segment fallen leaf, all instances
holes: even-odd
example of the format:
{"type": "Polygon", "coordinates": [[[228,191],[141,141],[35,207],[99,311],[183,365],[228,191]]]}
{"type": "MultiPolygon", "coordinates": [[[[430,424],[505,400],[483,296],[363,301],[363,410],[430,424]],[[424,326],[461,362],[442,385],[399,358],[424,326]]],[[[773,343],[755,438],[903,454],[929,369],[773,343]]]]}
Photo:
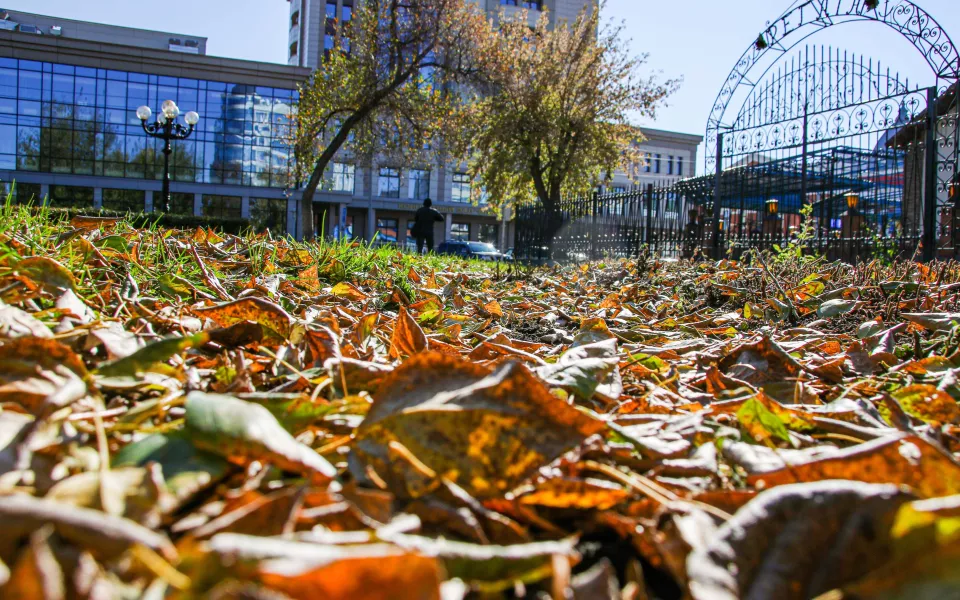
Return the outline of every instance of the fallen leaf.
{"type": "Polygon", "coordinates": [[[41,322],[28,313],[18,308],[0,303],[0,338],[30,337],[43,338],[48,338],[53,337],[50,329],[41,322]]]}
{"type": "Polygon", "coordinates": [[[310,448],[296,441],[277,421],[267,408],[257,404],[240,400],[231,396],[191,392],[186,398],[186,429],[192,442],[197,448],[218,454],[234,464],[244,465],[254,460],[264,460],[272,462],[282,469],[302,473],[322,483],[327,482],[336,475],[336,469],[322,457],[310,448]]]}
{"type": "Polygon", "coordinates": [[[331,288],[331,293],[336,296],[348,299],[352,301],[360,302],[369,298],[368,294],[365,294],[355,286],[348,282],[340,282],[331,288]]]}
{"type": "Polygon", "coordinates": [[[795,464],[778,471],[751,476],[747,482],[760,488],[802,482],[838,479],[846,479],[872,483],[887,483],[907,486],[923,497],[933,497],[960,494],[960,465],[942,450],[920,437],[899,435],[882,438],[845,449],[833,455],[800,464],[795,464]]]}
{"type": "Polygon", "coordinates": [[[40,415],[70,404],[86,395],[88,374],[85,365],[73,350],[54,340],[34,337],[20,337],[0,343],[0,402],[16,402],[33,414],[40,415]]]}
{"type": "Polygon", "coordinates": [[[391,450],[390,442],[398,442],[418,461],[441,477],[456,483],[477,497],[497,497],[516,486],[540,468],[581,443],[588,437],[605,429],[605,425],[561,401],[519,363],[509,362],[493,371],[437,352],[414,356],[385,378],[367,416],[358,428],[355,455],[351,455],[351,469],[357,477],[365,477],[365,467],[372,467],[390,486],[391,491],[402,496],[418,497],[429,489],[431,479],[406,460],[398,459],[391,450]]]}
{"type": "Polygon", "coordinates": [[[396,358],[403,356],[413,356],[428,349],[428,341],[423,331],[414,318],[409,315],[405,308],[401,306],[395,322],[389,350],[390,356],[396,358]]]}
{"type": "Polygon", "coordinates": [[[235,301],[204,308],[196,308],[192,311],[201,318],[209,318],[222,327],[227,327],[245,321],[250,321],[260,324],[269,335],[275,338],[287,339],[290,335],[294,319],[282,308],[267,300],[255,297],[245,297],[235,301]]]}
{"type": "Polygon", "coordinates": [[[898,508],[913,498],[896,485],[876,485],[843,481],[821,481],[782,487],[762,493],[739,510],[730,521],[724,523],[704,548],[694,550],[686,561],[691,596],[696,600],[758,600],[763,599],[802,600],[815,597],[844,583],[855,579],[882,563],[884,538],[881,532],[887,528],[898,508]]]}

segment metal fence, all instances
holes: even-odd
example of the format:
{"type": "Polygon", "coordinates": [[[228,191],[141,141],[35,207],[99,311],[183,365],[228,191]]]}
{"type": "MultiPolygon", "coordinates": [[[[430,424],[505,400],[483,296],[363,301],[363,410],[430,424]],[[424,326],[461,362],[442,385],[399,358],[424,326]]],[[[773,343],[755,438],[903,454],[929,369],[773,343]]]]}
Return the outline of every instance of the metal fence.
{"type": "Polygon", "coordinates": [[[596,193],[590,196],[565,199],[553,210],[546,209],[539,203],[519,207],[516,212],[517,227],[515,241],[517,259],[524,262],[541,263],[553,260],[561,262],[581,262],[609,257],[634,257],[644,253],[651,253],[667,258],[679,258],[700,243],[701,227],[690,227],[691,214],[688,208],[693,207],[675,187],[664,184],[614,193],[596,193]]]}
{"type": "MultiPolygon", "coordinates": [[[[795,178],[782,174],[769,180],[763,198],[776,199],[776,204],[760,199],[755,207],[747,208],[746,195],[732,195],[722,210],[716,231],[713,218],[714,180],[713,176],[615,193],[600,193],[563,200],[552,212],[538,203],[517,208],[516,255],[518,261],[536,264],[551,262],[583,262],[608,258],[634,258],[645,254],[667,260],[700,257],[741,259],[748,250],[787,250],[791,245],[802,246],[804,252],[853,263],[877,259],[922,258],[921,229],[904,227],[899,214],[885,203],[879,204],[848,194],[809,204],[808,215],[801,214],[799,200],[791,205],[788,190],[795,178]],[[856,197],[859,205],[850,207],[856,197]]],[[[730,170],[724,173],[723,188],[743,191],[744,180],[755,181],[770,174],[770,165],[730,170]]],[[[940,258],[953,257],[953,211],[941,220],[939,239],[940,258]]]]}

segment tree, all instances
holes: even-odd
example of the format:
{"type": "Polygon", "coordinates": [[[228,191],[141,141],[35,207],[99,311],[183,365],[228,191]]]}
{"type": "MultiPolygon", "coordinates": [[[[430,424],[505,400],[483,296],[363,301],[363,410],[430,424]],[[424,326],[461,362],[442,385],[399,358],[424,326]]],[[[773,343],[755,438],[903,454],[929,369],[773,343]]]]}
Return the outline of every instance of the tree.
{"type": "Polygon", "coordinates": [[[451,88],[464,76],[471,73],[470,50],[475,47],[474,39],[490,27],[481,13],[466,0],[367,0],[355,12],[353,22],[340,25],[336,33],[334,48],[328,52],[322,65],[302,88],[294,124],[296,181],[306,180],[301,207],[306,236],[313,236],[313,199],[324,178],[326,168],[341,150],[351,154],[355,162],[371,163],[375,156],[405,163],[422,159],[425,153],[438,151],[438,133],[447,129],[447,121],[462,98],[451,88]]]}
{"type": "Polygon", "coordinates": [[[622,27],[600,26],[599,5],[585,9],[572,24],[561,22],[551,29],[547,13],[541,15],[532,31],[524,12],[509,20],[501,13],[499,31],[485,38],[480,52],[482,76],[477,80],[475,101],[462,114],[469,129],[469,146],[462,149],[468,157],[470,172],[477,184],[475,190],[485,189],[493,202],[539,200],[547,211],[555,214],[562,196],[588,193],[601,181],[618,169],[631,170],[640,162],[637,144],[642,138],[630,118],[638,116],[654,117],[656,109],[680,83],[676,80],[659,83],[655,76],[644,76],[640,72],[648,56],[631,57],[621,36],[622,27]]]}

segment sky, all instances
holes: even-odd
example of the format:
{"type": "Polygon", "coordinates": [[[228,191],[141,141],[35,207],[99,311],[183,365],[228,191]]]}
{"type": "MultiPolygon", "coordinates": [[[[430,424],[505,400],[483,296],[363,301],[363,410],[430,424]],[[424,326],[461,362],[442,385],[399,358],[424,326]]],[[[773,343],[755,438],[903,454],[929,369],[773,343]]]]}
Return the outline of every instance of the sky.
{"type": "MultiPolygon", "coordinates": [[[[788,8],[791,0],[606,0],[604,19],[624,24],[630,50],[636,54],[649,54],[646,70],[663,78],[684,78],[681,88],[658,113],[655,119],[642,119],[637,124],[664,129],[702,135],[717,93],[736,62],[764,28],[788,8]]],[[[201,0],[175,5],[177,10],[166,11],[131,0],[3,0],[6,8],[83,20],[207,37],[209,55],[282,63],[286,63],[289,5],[286,0],[201,0]]],[[[887,66],[921,85],[931,85],[930,70],[916,49],[897,33],[876,23],[853,23],[827,29],[809,39],[809,44],[827,44],[879,59],[887,66]]],[[[957,0],[914,0],[918,5],[932,15],[960,46],[960,11],[957,0]]]]}

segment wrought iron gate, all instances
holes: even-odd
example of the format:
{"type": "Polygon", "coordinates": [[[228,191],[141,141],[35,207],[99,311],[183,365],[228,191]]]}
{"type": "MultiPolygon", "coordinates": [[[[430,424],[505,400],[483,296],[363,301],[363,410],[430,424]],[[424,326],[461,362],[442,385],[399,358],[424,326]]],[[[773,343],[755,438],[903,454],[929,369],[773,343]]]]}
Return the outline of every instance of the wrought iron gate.
{"type": "Polygon", "coordinates": [[[811,0],[796,3],[764,31],[733,69],[715,103],[707,128],[707,166],[713,169],[713,196],[705,207],[711,219],[709,241],[714,255],[737,254],[750,247],[768,247],[805,233],[813,237],[807,243],[829,257],[855,261],[877,256],[953,257],[960,215],[953,208],[957,178],[957,82],[960,59],[948,35],[930,15],[908,0],[887,0],[874,7],[860,0],[845,2],[811,0]],[[922,53],[933,73],[925,85],[913,85],[877,62],[844,50],[801,45],[809,36],[828,27],[858,20],[880,23],[899,32],[922,53]],[[724,121],[731,105],[738,111],[730,122],[724,121]]]}

